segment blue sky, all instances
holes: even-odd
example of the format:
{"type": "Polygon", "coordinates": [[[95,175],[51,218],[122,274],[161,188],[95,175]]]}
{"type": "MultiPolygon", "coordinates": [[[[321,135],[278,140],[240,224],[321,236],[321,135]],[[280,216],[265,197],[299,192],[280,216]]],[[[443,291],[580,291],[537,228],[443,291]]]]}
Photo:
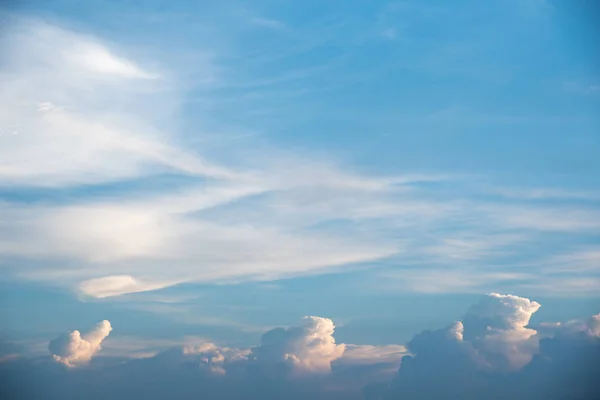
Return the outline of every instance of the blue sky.
{"type": "Polygon", "coordinates": [[[272,327],[293,325],[303,315],[319,315],[336,320],[338,341],[361,344],[404,344],[416,332],[453,322],[483,293],[498,292],[533,298],[544,305],[533,319],[552,321],[585,318],[599,311],[600,263],[600,113],[599,55],[592,38],[597,38],[589,3],[560,1],[361,1],[247,2],[67,1],[17,3],[3,11],[0,111],[0,251],[3,335],[32,345],[62,332],[110,319],[116,335],[176,341],[190,334],[233,346],[249,346],[272,327]]]}

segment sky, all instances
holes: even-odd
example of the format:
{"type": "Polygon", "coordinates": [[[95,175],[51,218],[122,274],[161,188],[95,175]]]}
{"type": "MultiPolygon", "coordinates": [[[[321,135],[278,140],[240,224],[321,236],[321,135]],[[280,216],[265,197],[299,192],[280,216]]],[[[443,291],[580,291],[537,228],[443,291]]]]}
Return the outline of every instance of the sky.
{"type": "Polygon", "coordinates": [[[210,366],[200,372],[215,397],[230,386],[240,389],[226,395],[240,399],[276,386],[287,395],[351,398],[347,391],[384,398],[410,392],[418,398],[440,395],[416,386],[415,376],[441,375],[437,388],[451,394],[464,376],[487,374],[484,387],[497,393],[500,372],[531,399],[530,379],[555,373],[586,380],[574,353],[588,345],[590,354],[598,350],[600,299],[600,61],[596,20],[600,7],[590,0],[398,1],[129,1],[11,0],[0,7],[0,373],[41,382],[73,382],[70,394],[49,383],[44,394],[21,392],[22,398],[80,398],[90,379],[100,385],[115,374],[124,380],[114,387],[128,393],[144,384],[130,377],[151,370],[182,391],[173,398],[186,398],[196,391],[186,373],[169,375],[162,367],[201,362],[210,366]],[[442,355],[456,360],[466,375],[445,377],[442,355]],[[272,366],[286,364],[284,377],[272,366]]]}

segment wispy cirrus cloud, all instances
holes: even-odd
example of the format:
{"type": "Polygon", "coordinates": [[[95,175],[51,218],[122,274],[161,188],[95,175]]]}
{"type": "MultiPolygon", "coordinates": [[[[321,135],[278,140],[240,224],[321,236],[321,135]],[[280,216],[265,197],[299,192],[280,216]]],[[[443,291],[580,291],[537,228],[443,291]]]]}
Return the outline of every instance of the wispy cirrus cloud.
{"type": "Polygon", "coordinates": [[[0,247],[4,256],[33,260],[46,258],[47,270],[34,272],[20,269],[27,276],[76,283],[84,293],[98,297],[150,290],[180,282],[261,277],[266,278],[377,259],[394,253],[396,249],[392,243],[361,242],[330,235],[294,232],[294,227],[281,225],[282,221],[245,224],[241,221],[210,220],[200,215],[208,210],[251,199],[262,194],[321,188],[332,193],[339,191],[368,193],[384,189],[393,182],[378,178],[372,179],[344,172],[329,163],[317,167],[304,160],[264,163],[256,169],[239,170],[208,161],[194,149],[186,149],[171,136],[157,130],[151,108],[145,111],[135,102],[168,105],[173,95],[164,85],[160,75],[147,72],[137,63],[115,53],[101,40],[33,20],[16,20],[5,39],[11,62],[5,70],[7,88],[2,100],[11,110],[2,115],[2,126],[17,123],[18,135],[0,138],[4,141],[0,180],[6,187],[44,186],[57,187],[100,184],[168,172],[197,177],[202,180],[181,191],[167,194],[157,191],[143,197],[117,197],[107,200],[77,200],[63,205],[4,203],[2,213],[11,217],[2,224],[13,233],[2,237],[0,247]],[[157,86],[155,91],[135,86],[140,79],[157,86]],[[109,98],[128,99],[111,104],[109,98]],[[45,74],[49,71],[56,74],[51,81],[45,74]],[[165,272],[164,263],[172,266],[165,272]]]}
{"type": "MultiPolygon", "coordinates": [[[[186,282],[238,282],[244,280],[270,280],[388,262],[402,271],[393,275],[413,282],[412,290],[427,292],[473,291],[501,281],[528,281],[546,267],[538,265],[517,273],[513,270],[530,265],[548,235],[597,235],[600,219],[595,209],[536,203],[545,197],[580,198],[560,190],[522,193],[492,191],[491,198],[480,199],[468,176],[436,173],[366,174],[334,158],[257,141],[251,135],[231,146],[210,146],[214,134],[201,119],[235,100],[251,113],[261,108],[242,96],[248,90],[266,93],[281,83],[310,79],[335,70],[337,64],[309,65],[296,71],[252,74],[253,68],[299,54],[293,51],[245,60],[239,67],[215,48],[207,49],[208,61],[197,68],[207,76],[181,86],[179,70],[168,64],[169,57],[137,57],[123,46],[35,19],[16,19],[2,40],[10,60],[3,65],[0,122],[3,132],[14,129],[17,134],[0,136],[0,186],[13,194],[0,205],[0,251],[13,276],[49,282],[101,298],[148,291],[186,282]],[[77,187],[78,194],[58,202],[42,195],[33,202],[18,201],[23,189],[51,191],[77,187]],[[122,189],[133,181],[169,175],[180,178],[178,185],[122,189]],[[193,104],[200,121],[182,130],[178,117],[181,107],[193,104]],[[447,266],[445,282],[435,281],[435,274],[447,266]],[[88,191],[102,185],[115,185],[111,190],[88,191]]],[[[299,52],[317,48],[328,38],[298,39],[299,52]]],[[[230,126],[225,122],[217,125],[226,145],[230,126]]]]}

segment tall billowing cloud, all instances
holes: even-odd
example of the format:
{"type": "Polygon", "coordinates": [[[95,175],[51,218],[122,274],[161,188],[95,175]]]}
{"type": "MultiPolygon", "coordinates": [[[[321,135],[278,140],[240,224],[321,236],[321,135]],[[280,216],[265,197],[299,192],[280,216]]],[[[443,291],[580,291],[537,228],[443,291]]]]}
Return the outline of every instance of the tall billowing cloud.
{"type": "Polygon", "coordinates": [[[335,325],[331,319],[312,316],[303,317],[303,324],[286,329],[282,328],[273,329],[262,336],[260,345],[252,350],[253,357],[258,363],[269,365],[285,363],[300,371],[313,372],[328,372],[331,368],[331,362],[339,358],[344,354],[345,344],[336,344],[333,336],[335,325]]]}
{"type": "Polygon", "coordinates": [[[49,347],[53,357],[57,362],[73,367],[88,362],[101,348],[102,341],[109,335],[112,330],[111,324],[108,320],[104,320],[96,325],[96,327],[86,334],[82,336],[78,330],[65,334],[50,342],[49,347]]]}
{"type": "Polygon", "coordinates": [[[447,352],[452,353],[453,357],[465,357],[468,362],[474,361],[481,368],[490,370],[513,370],[521,368],[530,361],[538,349],[538,342],[537,331],[527,327],[531,316],[540,308],[540,304],[522,297],[492,293],[484,297],[477,303],[470,307],[463,319],[452,324],[445,329],[432,332],[424,332],[416,336],[408,345],[410,353],[421,355],[430,353],[434,359],[447,352]]]}
{"type": "Polygon", "coordinates": [[[540,307],[539,303],[525,298],[512,295],[506,295],[491,293],[469,309],[463,320],[465,328],[464,333],[465,339],[471,342],[474,348],[486,355],[487,360],[493,367],[507,369],[519,369],[529,362],[538,349],[537,330],[527,328],[531,317],[540,307]]]}
{"type": "Polygon", "coordinates": [[[536,330],[528,326],[532,316],[540,307],[540,303],[520,296],[491,293],[469,308],[462,321],[457,321],[446,328],[433,331],[424,331],[416,335],[406,346],[411,355],[403,358],[397,375],[389,385],[369,386],[368,399],[408,399],[441,398],[461,399],[482,398],[515,399],[593,399],[600,388],[595,382],[600,371],[600,340],[597,334],[600,315],[593,316],[587,321],[572,321],[565,324],[556,323],[540,325],[546,327],[550,326],[555,332],[552,336],[543,338],[536,330]]]}

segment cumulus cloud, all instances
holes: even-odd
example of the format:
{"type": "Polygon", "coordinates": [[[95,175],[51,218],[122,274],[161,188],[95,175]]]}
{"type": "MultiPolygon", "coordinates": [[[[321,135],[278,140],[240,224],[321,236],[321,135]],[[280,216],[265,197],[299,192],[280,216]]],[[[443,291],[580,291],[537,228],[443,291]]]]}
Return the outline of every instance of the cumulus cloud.
{"type": "Polygon", "coordinates": [[[504,295],[496,293],[491,293],[469,309],[464,317],[465,333],[465,339],[470,341],[476,349],[487,355],[488,361],[496,367],[508,369],[517,369],[527,364],[537,351],[538,343],[536,336],[537,330],[526,328],[532,315],[540,308],[540,304],[529,299],[508,294],[504,295]]]}
{"type": "Polygon", "coordinates": [[[581,336],[591,338],[600,337],[600,314],[595,314],[585,321],[579,320],[571,320],[566,322],[542,323],[540,328],[547,332],[547,336],[554,337],[564,337],[581,336]]]}
{"type": "Polygon", "coordinates": [[[540,307],[539,303],[519,296],[490,293],[468,309],[462,321],[456,321],[444,329],[431,332],[426,331],[416,336],[407,346],[410,352],[417,355],[422,359],[431,356],[434,361],[447,352],[448,358],[461,359],[468,364],[473,363],[482,369],[491,370],[516,370],[527,364],[538,351],[538,342],[537,331],[527,327],[531,317],[540,307]]]}
{"type": "Polygon", "coordinates": [[[562,399],[566,398],[591,399],[596,392],[593,375],[600,373],[600,363],[596,357],[600,352],[600,342],[595,334],[599,317],[595,315],[587,321],[572,321],[565,324],[556,323],[539,325],[550,337],[542,338],[538,331],[528,326],[531,316],[541,307],[538,302],[519,296],[491,293],[469,308],[462,321],[458,321],[443,329],[420,332],[406,346],[411,355],[403,358],[398,374],[389,385],[370,386],[367,398],[380,399],[465,398],[507,398],[514,399],[562,399]]]}
{"type": "Polygon", "coordinates": [[[65,334],[50,342],[49,349],[52,354],[53,359],[62,364],[72,367],[80,365],[90,361],[93,356],[100,350],[102,341],[109,335],[112,330],[112,326],[108,320],[104,320],[97,324],[96,327],[86,334],[82,336],[78,330],[65,334]]]}
{"type": "MultiPolygon", "coordinates": [[[[67,375],[48,374],[41,363],[26,368],[39,369],[38,389],[30,397],[44,399],[48,391],[67,399],[94,396],[102,396],[119,399],[133,392],[149,399],[170,397],[187,398],[200,392],[205,399],[217,399],[259,398],[264,399],[362,399],[361,391],[363,386],[372,380],[390,379],[391,365],[397,366],[399,359],[406,349],[402,346],[382,346],[350,345],[348,354],[344,360],[345,344],[335,344],[333,336],[335,326],[331,319],[311,316],[303,319],[299,325],[286,328],[276,328],[265,333],[256,347],[242,349],[220,346],[214,343],[200,340],[190,341],[183,345],[172,347],[147,357],[122,358],[114,355],[103,357],[103,361],[94,363],[88,368],[70,368],[67,375]],[[106,379],[110,379],[111,385],[102,384],[106,379]]],[[[51,347],[62,356],[57,361],[73,366],[90,359],[94,348],[99,348],[101,325],[83,339],[76,332],[66,336],[65,344],[54,341],[51,347]],[[90,335],[95,336],[96,347],[91,345],[92,339],[90,335]],[[89,345],[81,344],[82,340],[89,341],[89,345]]]]}
{"type": "MultiPolygon", "coordinates": [[[[368,345],[336,344],[333,337],[335,325],[329,318],[305,317],[298,326],[274,329],[265,333],[258,346],[244,349],[232,348],[197,339],[144,358],[103,357],[103,362],[94,363],[88,368],[51,369],[51,364],[28,362],[24,356],[0,362],[1,378],[11,377],[18,387],[28,374],[35,370],[36,386],[27,398],[48,398],[47,392],[66,399],[99,397],[123,399],[133,392],[142,393],[144,398],[188,398],[201,392],[205,399],[261,398],[266,399],[392,399],[455,398],[542,399],[593,399],[598,387],[595,382],[600,370],[600,338],[598,334],[599,313],[584,321],[543,324],[554,331],[552,335],[539,340],[538,352],[522,367],[499,362],[497,358],[512,361],[514,344],[520,341],[526,342],[539,335],[524,331],[531,316],[540,306],[537,302],[519,296],[490,294],[469,309],[463,319],[438,330],[421,332],[405,345],[374,346],[368,345]],[[511,345],[498,346],[500,340],[511,345]],[[484,342],[491,337],[494,345],[484,342]]],[[[51,342],[50,347],[55,361],[72,367],[90,360],[111,329],[107,320],[83,337],[77,330],[51,342]]]]}
{"type": "Polygon", "coordinates": [[[456,321],[447,328],[446,331],[447,336],[459,342],[462,342],[464,338],[464,326],[462,322],[463,321],[456,321]]]}
{"type": "Polygon", "coordinates": [[[331,368],[331,362],[339,358],[344,354],[345,344],[336,344],[333,336],[335,325],[331,319],[312,316],[308,316],[303,319],[303,325],[286,328],[276,328],[264,334],[261,339],[261,344],[252,350],[252,356],[258,363],[270,365],[284,363],[299,371],[310,372],[328,372],[331,368]]]}
{"type": "MultiPolygon", "coordinates": [[[[251,348],[232,348],[220,346],[208,341],[190,341],[182,345],[169,348],[150,357],[155,359],[166,366],[177,366],[183,363],[194,364],[214,373],[225,374],[227,365],[238,364],[279,368],[288,367],[290,372],[307,373],[326,373],[331,371],[331,363],[343,357],[346,344],[336,344],[333,336],[335,325],[331,319],[313,316],[303,317],[301,325],[284,328],[275,328],[263,334],[259,345],[251,348]]],[[[106,320],[101,322],[92,330],[84,335],[76,330],[63,335],[49,343],[49,348],[53,357],[57,362],[70,366],[75,366],[88,362],[101,348],[101,343],[112,330],[110,322],[106,320]]],[[[377,358],[388,361],[395,358],[392,353],[405,351],[403,346],[384,348],[373,346],[353,346],[351,352],[344,362],[348,364],[367,364],[377,358]]]]}

